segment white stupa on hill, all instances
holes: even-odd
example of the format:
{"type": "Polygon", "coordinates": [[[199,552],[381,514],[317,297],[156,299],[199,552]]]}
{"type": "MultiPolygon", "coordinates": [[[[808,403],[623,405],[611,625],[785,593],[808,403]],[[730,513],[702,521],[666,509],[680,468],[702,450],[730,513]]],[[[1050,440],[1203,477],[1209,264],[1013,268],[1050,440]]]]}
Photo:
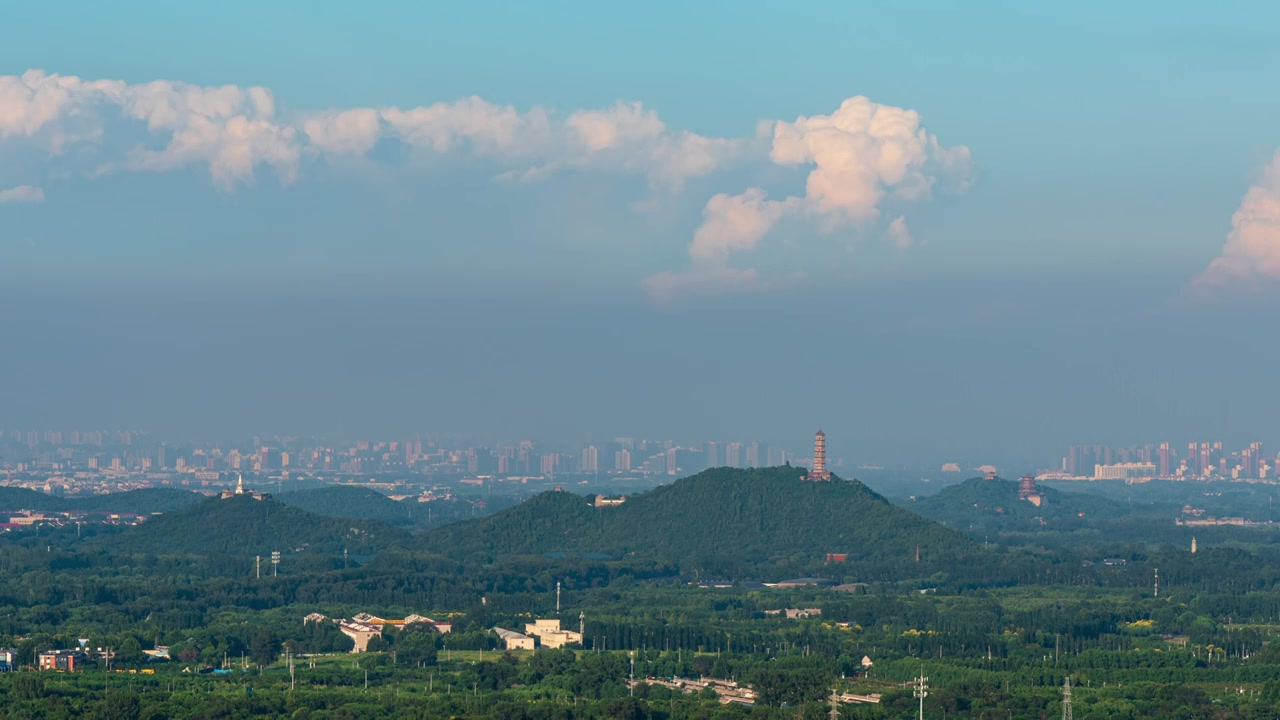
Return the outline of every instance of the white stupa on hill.
{"type": "Polygon", "coordinates": [[[259,501],[269,498],[271,494],[247,489],[244,486],[242,474],[238,474],[237,484],[234,490],[223,490],[219,497],[224,500],[230,499],[239,496],[248,495],[259,501]]]}

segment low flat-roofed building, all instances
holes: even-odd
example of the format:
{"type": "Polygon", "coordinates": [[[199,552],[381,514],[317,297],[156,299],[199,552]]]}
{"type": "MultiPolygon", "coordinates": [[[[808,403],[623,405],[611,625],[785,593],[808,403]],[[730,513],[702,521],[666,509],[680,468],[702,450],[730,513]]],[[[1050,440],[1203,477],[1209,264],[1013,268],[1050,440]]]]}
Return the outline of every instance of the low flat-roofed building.
{"type": "Polygon", "coordinates": [[[38,669],[42,671],[48,670],[66,672],[76,672],[87,658],[81,650],[51,650],[42,652],[38,656],[38,669]]]}
{"type": "Polygon", "coordinates": [[[802,578],[786,579],[773,584],[776,587],[798,587],[815,585],[820,586],[833,586],[837,584],[834,580],[823,578],[817,578],[808,577],[802,578]]]}
{"type": "Polygon", "coordinates": [[[832,589],[836,591],[854,593],[865,592],[869,586],[865,583],[846,583],[832,587],[832,589]]]}
{"type": "Polygon", "coordinates": [[[381,627],[350,621],[340,621],[338,625],[339,630],[345,635],[351,638],[354,642],[353,653],[367,652],[369,641],[375,637],[381,637],[382,633],[381,627]]]}
{"type": "Polygon", "coordinates": [[[526,635],[510,630],[494,626],[493,631],[504,641],[506,650],[531,650],[535,649],[536,643],[535,639],[526,635]]]}
{"type": "Polygon", "coordinates": [[[805,619],[815,617],[820,617],[822,614],[822,610],[818,608],[788,608],[784,610],[785,616],[789,619],[805,619]]]}
{"type": "Polygon", "coordinates": [[[22,511],[22,514],[9,517],[9,523],[15,525],[32,525],[47,521],[51,519],[43,513],[28,511],[22,511]]]}
{"type": "Polygon", "coordinates": [[[548,648],[559,648],[572,644],[581,644],[583,639],[580,633],[573,631],[561,629],[560,619],[538,619],[533,623],[525,624],[525,633],[536,637],[541,645],[548,648]]]}

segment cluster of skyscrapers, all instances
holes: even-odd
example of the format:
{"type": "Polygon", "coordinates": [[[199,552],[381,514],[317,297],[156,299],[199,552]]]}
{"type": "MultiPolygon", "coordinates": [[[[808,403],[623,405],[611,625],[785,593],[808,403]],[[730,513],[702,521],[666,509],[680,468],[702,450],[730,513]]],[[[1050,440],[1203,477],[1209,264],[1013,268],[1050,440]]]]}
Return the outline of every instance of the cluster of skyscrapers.
{"type": "Polygon", "coordinates": [[[481,446],[454,439],[418,436],[404,441],[388,440],[339,443],[299,438],[259,438],[237,443],[190,444],[161,442],[141,432],[64,432],[11,431],[0,433],[0,470],[15,472],[126,474],[169,472],[209,475],[228,471],[268,473],[319,472],[358,474],[412,473],[438,475],[509,476],[547,476],[580,474],[689,475],[710,467],[757,467],[781,465],[793,459],[788,452],[758,441],[749,443],[712,441],[690,446],[674,442],[620,437],[577,449],[540,447],[528,439],[513,445],[481,446]]]}
{"type": "Polygon", "coordinates": [[[1206,442],[1190,442],[1183,446],[1176,446],[1170,442],[1118,448],[1097,445],[1072,447],[1062,461],[1062,472],[1069,476],[1109,479],[1134,477],[1266,479],[1274,475],[1279,458],[1267,458],[1264,453],[1263,444],[1257,441],[1238,449],[1227,449],[1221,441],[1206,442]]]}
{"type": "Polygon", "coordinates": [[[625,473],[652,475],[687,475],[712,467],[761,467],[785,464],[792,457],[786,452],[759,442],[748,443],[708,441],[699,446],[680,445],[672,441],[659,441],[620,437],[610,441],[586,446],[578,453],[538,450],[531,441],[524,441],[514,446],[468,449],[468,471],[475,474],[490,475],[535,475],[625,473]]]}

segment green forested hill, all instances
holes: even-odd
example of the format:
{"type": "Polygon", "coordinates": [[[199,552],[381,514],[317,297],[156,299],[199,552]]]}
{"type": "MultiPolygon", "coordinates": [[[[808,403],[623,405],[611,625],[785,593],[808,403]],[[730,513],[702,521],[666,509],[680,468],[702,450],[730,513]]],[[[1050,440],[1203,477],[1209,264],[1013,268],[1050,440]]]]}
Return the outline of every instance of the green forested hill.
{"type": "Polygon", "coordinates": [[[408,541],[411,537],[407,532],[379,521],[325,517],[286,505],[273,499],[258,501],[247,495],[228,499],[210,498],[188,508],[159,515],[128,531],[103,539],[104,544],[114,550],[158,554],[236,554],[245,555],[268,554],[273,551],[290,552],[297,550],[339,553],[346,547],[353,553],[365,554],[408,541]]]}
{"type": "Polygon", "coordinates": [[[128,512],[140,514],[163,512],[189,507],[203,499],[201,494],[174,488],[153,488],[106,494],[74,497],[60,497],[23,488],[2,487],[0,491],[0,510],[26,510],[60,512],[76,510],[94,512],[128,512]]]}
{"type": "Polygon", "coordinates": [[[840,576],[856,566],[862,572],[892,573],[892,569],[912,565],[914,573],[976,550],[966,537],[892,504],[856,480],[815,483],[804,480],[801,468],[782,467],[751,470],[718,468],[633,496],[619,507],[593,508],[589,498],[561,492],[544,493],[518,506],[481,519],[453,524],[422,535],[419,547],[454,557],[557,553],[596,553],[677,564],[684,570],[745,576],[762,574],[764,568],[817,568],[828,554],[847,554],[847,563],[832,567],[828,573],[840,576]],[[919,545],[926,566],[914,565],[915,546],[919,545]]]}
{"type": "Polygon", "coordinates": [[[63,509],[63,502],[62,498],[24,488],[10,487],[0,487],[0,509],[12,510],[54,511],[63,509]]]}
{"type": "Polygon", "coordinates": [[[407,524],[413,521],[409,508],[372,489],[343,485],[335,485],[318,488],[291,492],[275,496],[281,503],[323,516],[361,519],[374,519],[393,524],[407,524]]]}
{"type": "Polygon", "coordinates": [[[173,488],[148,488],[124,492],[99,495],[81,498],[65,498],[64,503],[66,509],[108,512],[131,512],[141,514],[160,513],[187,508],[204,500],[205,496],[194,492],[173,488]]]}
{"type": "Polygon", "coordinates": [[[1124,505],[1096,495],[1063,491],[1039,485],[1038,490],[1043,498],[1040,507],[1018,497],[1019,482],[1002,479],[973,478],[945,488],[937,494],[905,501],[903,506],[919,514],[944,523],[956,529],[974,532],[1006,532],[1073,531],[1086,528],[1098,528],[1121,517],[1146,516],[1162,513],[1164,507],[1124,505]]]}

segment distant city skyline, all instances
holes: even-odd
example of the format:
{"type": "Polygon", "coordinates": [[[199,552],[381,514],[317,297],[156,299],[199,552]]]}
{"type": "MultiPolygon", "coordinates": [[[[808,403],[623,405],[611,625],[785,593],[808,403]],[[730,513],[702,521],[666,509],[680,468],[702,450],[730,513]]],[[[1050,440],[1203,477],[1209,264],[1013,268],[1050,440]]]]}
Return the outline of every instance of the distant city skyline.
{"type": "MultiPolygon", "coordinates": [[[[218,458],[217,469],[247,470],[280,470],[288,467],[363,472],[359,465],[344,467],[334,456],[354,457],[374,447],[385,455],[403,455],[401,461],[388,466],[392,471],[411,467],[415,457],[435,453],[450,454],[463,470],[476,474],[633,472],[648,475],[688,474],[712,467],[765,467],[793,463],[813,466],[813,445],[771,443],[764,440],[681,440],[602,435],[595,439],[550,441],[529,439],[484,442],[463,434],[406,433],[396,439],[370,437],[363,439],[283,435],[180,441],[140,431],[0,429],[0,470],[41,463],[47,466],[79,456],[85,468],[93,452],[59,453],[62,448],[115,448],[125,452],[95,454],[93,470],[104,463],[132,461],[135,467],[160,469],[191,468],[193,452],[202,464],[218,458]],[[316,463],[325,452],[332,457],[328,463],[316,463]]],[[[1060,458],[1018,463],[1000,460],[1001,452],[975,453],[976,458],[932,457],[927,447],[915,456],[884,461],[856,455],[851,449],[828,457],[828,465],[848,474],[863,468],[901,467],[941,472],[980,473],[989,465],[1008,477],[1030,472],[1092,477],[1099,466],[1117,476],[1182,477],[1272,477],[1280,463],[1280,452],[1268,455],[1266,443],[1256,440],[1235,446],[1220,440],[1119,445],[1093,444],[1071,446],[1060,458]]]]}

